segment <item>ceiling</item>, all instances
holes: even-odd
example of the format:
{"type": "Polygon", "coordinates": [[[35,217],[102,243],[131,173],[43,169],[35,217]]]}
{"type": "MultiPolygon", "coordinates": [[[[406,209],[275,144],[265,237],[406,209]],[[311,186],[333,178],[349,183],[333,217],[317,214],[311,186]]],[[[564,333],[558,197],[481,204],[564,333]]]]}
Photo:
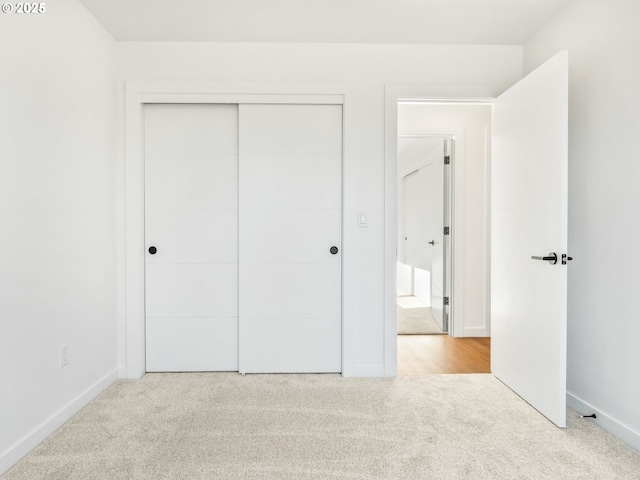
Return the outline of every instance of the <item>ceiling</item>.
{"type": "Polygon", "coordinates": [[[213,42],[275,42],[330,43],[522,45],[542,26],[572,0],[227,0],[80,0],[118,41],[213,42]]]}

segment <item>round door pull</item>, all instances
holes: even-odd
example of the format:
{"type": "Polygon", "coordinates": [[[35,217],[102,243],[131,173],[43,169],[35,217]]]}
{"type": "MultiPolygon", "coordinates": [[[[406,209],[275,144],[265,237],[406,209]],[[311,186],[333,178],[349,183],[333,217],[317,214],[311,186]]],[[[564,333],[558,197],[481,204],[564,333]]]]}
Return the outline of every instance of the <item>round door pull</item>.
{"type": "Polygon", "coordinates": [[[334,246],[333,245],[330,249],[330,253],[334,255],[338,253],[338,247],[334,246]]]}
{"type": "Polygon", "coordinates": [[[148,252],[152,255],[156,254],[157,250],[158,249],[154,246],[150,246],[152,247],[149,247],[148,252]]]}

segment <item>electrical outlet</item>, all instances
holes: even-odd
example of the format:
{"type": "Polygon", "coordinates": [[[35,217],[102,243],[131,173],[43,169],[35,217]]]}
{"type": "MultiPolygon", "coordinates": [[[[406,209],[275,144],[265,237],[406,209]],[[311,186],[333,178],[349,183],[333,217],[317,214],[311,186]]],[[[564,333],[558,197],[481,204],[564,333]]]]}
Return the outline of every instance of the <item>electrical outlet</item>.
{"type": "Polygon", "coordinates": [[[60,368],[62,368],[68,365],[69,361],[69,356],[68,345],[64,345],[60,346],[59,353],[60,354],[59,359],[60,368]]]}

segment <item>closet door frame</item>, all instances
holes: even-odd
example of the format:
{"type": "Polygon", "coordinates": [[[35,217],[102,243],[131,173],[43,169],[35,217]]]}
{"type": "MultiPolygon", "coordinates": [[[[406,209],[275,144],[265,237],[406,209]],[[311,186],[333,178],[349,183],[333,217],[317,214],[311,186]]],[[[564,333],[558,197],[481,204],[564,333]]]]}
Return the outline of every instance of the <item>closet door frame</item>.
{"type": "MultiPolygon", "coordinates": [[[[124,171],[119,172],[123,181],[119,193],[120,202],[119,211],[124,213],[124,232],[119,232],[119,238],[124,238],[124,249],[120,248],[118,252],[120,270],[118,291],[118,361],[120,378],[141,378],[145,373],[145,327],[144,194],[143,108],[147,104],[240,104],[244,103],[261,104],[296,104],[341,105],[343,109],[343,186],[346,179],[344,141],[347,126],[346,117],[346,97],[352,87],[346,85],[261,83],[247,82],[213,83],[193,82],[127,82],[125,97],[125,146],[124,171]]],[[[355,328],[347,323],[346,318],[353,318],[346,312],[349,308],[345,299],[346,283],[344,274],[347,257],[343,255],[342,304],[342,343],[343,375],[345,371],[345,364],[352,356],[346,336],[353,336],[355,328]]],[[[345,196],[343,187],[342,209],[354,199],[345,196]]],[[[346,243],[343,213],[342,237],[343,252],[346,243]]]]}

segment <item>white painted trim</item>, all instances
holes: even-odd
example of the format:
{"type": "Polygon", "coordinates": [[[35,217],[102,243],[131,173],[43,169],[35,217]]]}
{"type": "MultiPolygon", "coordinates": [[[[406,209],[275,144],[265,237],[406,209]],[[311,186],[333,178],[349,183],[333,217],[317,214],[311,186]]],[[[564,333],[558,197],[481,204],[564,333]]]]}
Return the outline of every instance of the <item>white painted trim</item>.
{"type": "MultiPolygon", "coordinates": [[[[480,98],[439,98],[432,96],[418,99],[414,98],[410,98],[403,96],[399,103],[405,105],[457,105],[461,106],[476,105],[493,105],[496,95],[484,98],[478,97],[480,98]]],[[[479,88],[477,87],[469,87],[472,88],[479,88]]],[[[465,86],[460,88],[466,88],[465,86]]]]}
{"type": "Polygon", "coordinates": [[[467,327],[463,328],[463,336],[466,337],[486,337],[487,335],[486,328],[482,327],[467,327]]]}
{"type": "MultiPolygon", "coordinates": [[[[411,102],[447,104],[464,104],[491,103],[500,92],[488,86],[409,85],[385,85],[385,195],[384,220],[385,224],[384,263],[384,340],[385,344],[384,363],[385,376],[392,377],[397,376],[397,332],[395,271],[397,258],[397,145],[398,101],[411,102]]],[[[462,213],[464,185],[463,168],[458,159],[464,157],[464,152],[459,150],[464,147],[464,142],[456,141],[453,175],[454,193],[453,209],[454,236],[453,243],[454,259],[453,264],[454,276],[452,313],[455,312],[453,331],[453,336],[464,336],[462,321],[455,320],[463,318],[462,291],[463,268],[464,264],[462,242],[462,213]]],[[[443,130],[423,133],[443,136],[464,134],[464,132],[454,132],[443,130]]]]}
{"type": "Polygon", "coordinates": [[[602,411],[567,391],[567,405],[582,415],[590,415],[595,413],[597,417],[596,419],[589,418],[584,420],[594,422],[602,428],[618,438],[625,443],[640,452],[640,433],[627,426],[612,416],[602,411]]]}
{"type": "Polygon", "coordinates": [[[32,450],[53,433],[112,384],[117,378],[117,371],[114,369],[77,396],[39,425],[21,438],[6,450],[0,454],[0,476],[7,471],[32,450]]]}
{"type": "MultiPolygon", "coordinates": [[[[486,218],[484,236],[486,246],[484,260],[484,270],[487,276],[484,291],[484,297],[483,307],[485,319],[485,331],[484,336],[491,337],[491,254],[491,163],[491,154],[493,146],[491,144],[491,134],[486,127],[484,134],[485,138],[484,145],[485,145],[484,160],[485,170],[484,174],[485,190],[485,194],[483,210],[486,218]]],[[[492,111],[492,119],[493,117],[493,109],[492,111]]]]}
{"type": "Polygon", "coordinates": [[[191,103],[192,104],[303,104],[342,105],[345,98],[341,95],[330,95],[324,94],[314,95],[294,94],[290,95],[272,94],[244,94],[234,93],[228,94],[206,93],[196,93],[192,94],[178,93],[174,94],[170,93],[140,93],[139,98],[142,103],[157,103],[158,95],[162,95],[162,103],[175,104],[191,103]]]}
{"type": "MultiPolygon", "coordinates": [[[[125,273],[124,318],[119,319],[120,332],[119,341],[125,344],[117,363],[124,368],[126,378],[139,378],[145,373],[144,340],[144,179],[142,155],[142,106],[146,103],[240,103],[245,100],[254,103],[285,103],[296,104],[323,103],[343,105],[343,185],[354,185],[359,174],[356,163],[349,160],[358,153],[351,148],[350,133],[357,131],[357,118],[353,104],[367,100],[353,84],[331,83],[196,82],[151,82],[127,81],[125,95],[125,187],[120,190],[125,192],[125,252],[121,268],[125,273]]],[[[357,302],[355,296],[349,294],[357,291],[357,275],[350,273],[358,271],[358,257],[349,254],[349,245],[356,240],[359,233],[353,223],[345,219],[355,218],[358,211],[354,189],[343,189],[343,302],[342,307],[343,329],[342,375],[347,376],[384,376],[384,365],[357,365],[357,302]]]]}
{"type": "MultiPolygon", "coordinates": [[[[342,96],[350,85],[344,83],[292,82],[264,82],[242,81],[134,81],[130,80],[126,82],[127,91],[135,91],[141,94],[179,95],[192,96],[218,96],[231,95],[235,98],[257,97],[261,95],[269,96],[278,95],[285,97],[292,95],[306,95],[310,96],[321,95],[327,95],[342,96]]],[[[198,100],[194,103],[203,103],[198,100]]],[[[263,103],[269,103],[266,99],[263,103]]]]}

